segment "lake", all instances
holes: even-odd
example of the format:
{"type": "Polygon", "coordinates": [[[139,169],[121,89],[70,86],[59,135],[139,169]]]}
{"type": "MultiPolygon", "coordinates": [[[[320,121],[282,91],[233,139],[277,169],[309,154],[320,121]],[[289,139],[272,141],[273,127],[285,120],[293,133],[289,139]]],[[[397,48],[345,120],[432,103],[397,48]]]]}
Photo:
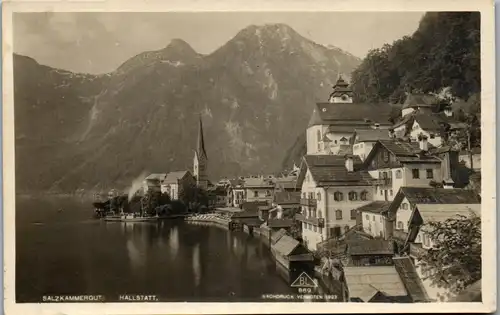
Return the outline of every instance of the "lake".
{"type": "Polygon", "coordinates": [[[17,198],[16,223],[16,302],[40,302],[43,295],[97,294],[105,296],[106,301],[117,301],[120,294],[154,294],[162,301],[239,301],[243,302],[260,301],[263,294],[292,294],[296,292],[277,272],[267,247],[259,241],[241,232],[231,232],[220,228],[195,225],[180,220],[161,221],[157,223],[134,223],[104,222],[93,218],[92,199],[53,196],[45,198],[17,198]]]}

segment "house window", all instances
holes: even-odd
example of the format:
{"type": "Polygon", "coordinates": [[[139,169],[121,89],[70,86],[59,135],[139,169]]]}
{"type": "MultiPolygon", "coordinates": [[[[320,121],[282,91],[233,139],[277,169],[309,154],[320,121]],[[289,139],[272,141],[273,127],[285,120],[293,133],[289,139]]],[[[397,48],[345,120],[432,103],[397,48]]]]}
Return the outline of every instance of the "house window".
{"type": "Polygon", "coordinates": [[[397,229],[399,230],[403,230],[404,226],[403,222],[402,221],[398,221],[397,225],[397,229]]]}
{"type": "Polygon", "coordinates": [[[393,196],[393,190],[391,188],[390,192],[390,196],[393,196]]]}
{"type": "Polygon", "coordinates": [[[361,192],[360,196],[361,200],[366,201],[367,199],[368,192],[366,191],[362,191],[364,192],[361,192]]]}
{"type": "Polygon", "coordinates": [[[334,140],[334,144],[337,144],[337,140],[334,140]]]}
{"type": "Polygon", "coordinates": [[[380,189],[380,195],[383,196],[383,191],[384,190],[380,189]]]}
{"type": "Polygon", "coordinates": [[[349,195],[349,200],[353,201],[357,200],[357,193],[353,191],[351,191],[350,193],[349,191],[348,197],[349,195]]]}
{"type": "Polygon", "coordinates": [[[258,196],[258,191],[254,191],[254,197],[257,198],[258,196]]]}
{"type": "Polygon", "coordinates": [[[433,170],[431,169],[426,169],[426,175],[427,179],[433,179],[433,170]]]}
{"type": "Polygon", "coordinates": [[[395,176],[397,179],[401,179],[402,177],[402,171],[400,170],[396,170],[395,175],[395,176]]]}
{"type": "Polygon", "coordinates": [[[313,199],[314,194],[311,192],[309,194],[309,199],[313,199]]]}
{"type": "Polygon", "coordinates": [[[303,199],[306,199],[306,194],[305,191],[302,195],[303,199]]]}
{"type": "Polygon", "coordinates": [[[343,199],[343,193],[337,191],[337,192],[334,193],[334,200],[337,201],[342,201],[343,199]]]}
{"type": "Polygon", "coordinates": [[[317,227],[315,224],[313,227],[313,231],[316,232],[317,232],[317,227]]]}
{"type": "Polygon", "coordinates": [[[338,220],[342,220],[342,210],[336,210],[336,219],[338,220]]]}
{"type": "Polygon", "coordinates": [[[369,220],[369,215],[365,215],[365,218],[368,222],[369,220]]]}
{"type": "Polygon", "coordinates": [[[317,194],[317,200],[320,201],[321,201],[321,194],[319,191],[317,194]]]}
{"type": "Polygon", "coordinates": [[[430,139],[435,139],[435,135],[434,134],[430,134],[430,139]]]}
{"type": "Polygon", "coordinates": [[[318,227],[319,233],[322,234],[323,234],[323,228],[322,227],[318,227]]]}
{"type": "Polygon", "coordinates": [[[266,192],[266,196],[268,197],[271,196],[271,193],[268,189],[266,192]]]}
{"type": "Polygon", "coordinates": [[[406,210],[408,209],[408,204],[406,203],[402,203],[401,205],[401,209],[406,210]]]}
{"type": "Polygon", "coordinates": [[[387,151],[383,151],[382,153],[382,157],[384,162],[388,162],[389,158],[389,155],[387,151]]]}
{"type": "MultiPolygon", "coordinates": [[[[321,140],[321,134],[320,130],[317,130],[317,141],[320,142],[321,140]]],[[[319,148],[319,143],[318,146],[319,148]]]]}
{"type": "Polygon", "coordinates": [[[375,216],[373,214],[372,219],[375,223],[375,216]]]}
{"type": "Polygon", "coordinates": [[[351,220],[356,219],[357,215],[357,211],[355,210],[350,210],[350,216],[351,220]]]}
{"type": "Polygon", "coordinates": [[[344,228],[344,234],[348,232],[349,231],[349,227],[347,224],[344,228]]]}
{"type": "Polygon", "coordinates": [[[412,169],[412,175],[414,179],[419,179],[419,169],[412,169]]]}

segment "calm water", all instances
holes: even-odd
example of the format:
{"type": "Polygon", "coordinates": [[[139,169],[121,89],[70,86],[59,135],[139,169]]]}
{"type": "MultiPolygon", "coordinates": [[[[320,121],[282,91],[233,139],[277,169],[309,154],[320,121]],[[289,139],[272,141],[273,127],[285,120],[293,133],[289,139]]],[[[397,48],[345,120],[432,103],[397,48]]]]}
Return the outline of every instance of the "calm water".
{"type": "Polygon", "coordinates": [[[16,294],[18,302],[39,302],[42,295],[69,294],[103,294],[107,301],[117,300],[119,294],[155,294],[163,301],[259,301],[262,294],[271,293],[287,294],[295,292],[278,274],[266,248],[262,243],[245,234],[227,231],[214,227],[197,226],[182,222],[165,221],[157,223],[108,223],[92,219],[91,200],[86,200],[55,197],[50,200],[18,199],[16,215],[16,260],[16,294]]]}

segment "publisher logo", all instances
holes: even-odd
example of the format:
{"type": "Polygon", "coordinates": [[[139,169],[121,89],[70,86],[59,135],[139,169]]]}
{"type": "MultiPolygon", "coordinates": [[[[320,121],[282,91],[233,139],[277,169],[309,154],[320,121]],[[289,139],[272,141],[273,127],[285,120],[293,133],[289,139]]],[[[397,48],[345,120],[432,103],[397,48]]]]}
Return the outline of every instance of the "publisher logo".
{"type": "Polygon", "coordinates": [[[314,289],[318,287],[316,280],[312,279],[307,273],[303,272],[299,275],[299,277],[291,284],[291,288],[292,287],[298,288],[299,293],[311,293],[314,289]]]}

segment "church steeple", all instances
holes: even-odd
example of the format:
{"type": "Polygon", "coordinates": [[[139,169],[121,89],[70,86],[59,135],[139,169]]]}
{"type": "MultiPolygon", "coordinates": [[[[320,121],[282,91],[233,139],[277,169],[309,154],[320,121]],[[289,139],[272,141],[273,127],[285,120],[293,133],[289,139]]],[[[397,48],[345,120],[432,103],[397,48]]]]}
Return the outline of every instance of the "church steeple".
{"type": "Polygon", "coordinates": [[[206,159],[208,158],[205,150],[204,137],[203,130],[203,126],[201,117],[200,115],[199,121],[198,140],[197,147],[197,151],[198,155],[200,158],[202,157],[206,159]]]}
{"type": "Polygon", "coordinates": [[[338,79],[336,83],[333,87],[333,91],[330,95],[329,102],[332,103],[352,103],[353,92],[351,88],[348,83],[344,80],[340,74],[339,75],[338,79]]]}
{"type": "Polygon", "coordinates": [[[199,119],[199,124],[197,146],[195,152],[193,164],[193,174],[196,179],[196,183],[198,187],[206,190],[208,187],[207,166],[207,162],[208,158],[206,153],[204,140],[203,127],[201,115],[199,119]]]}

